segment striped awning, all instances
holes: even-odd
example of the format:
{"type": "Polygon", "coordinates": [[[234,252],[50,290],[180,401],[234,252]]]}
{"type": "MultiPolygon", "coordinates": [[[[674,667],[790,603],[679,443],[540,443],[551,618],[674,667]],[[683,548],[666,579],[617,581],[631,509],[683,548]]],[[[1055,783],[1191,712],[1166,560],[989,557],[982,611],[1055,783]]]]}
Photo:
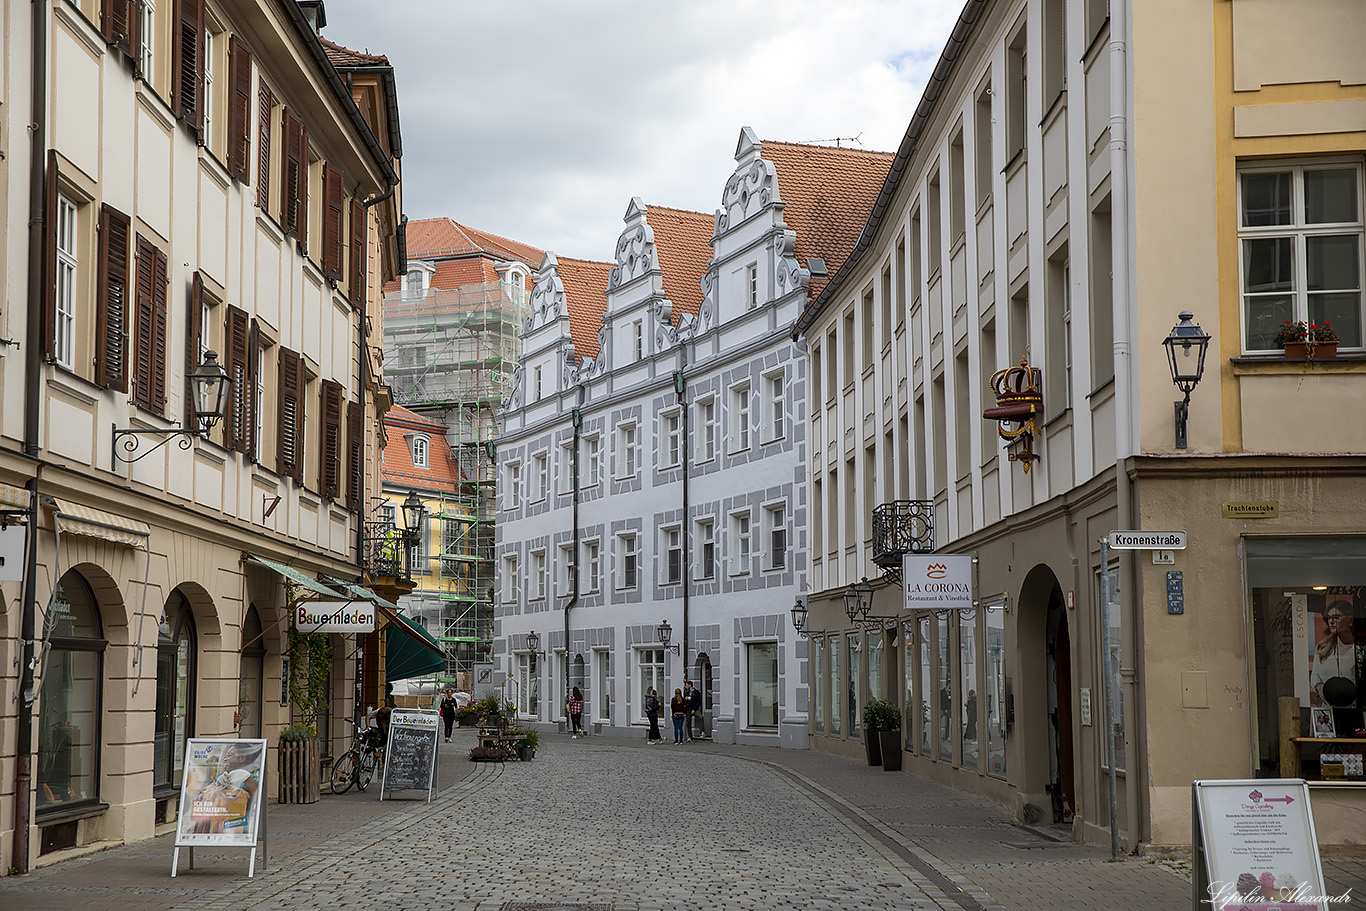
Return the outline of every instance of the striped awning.
{"type": "Polygon", "coordinates": [[[400,610],[398,605],[385,599],[361,585],[329,577],[327,580],[328,584],[341,588],[357,598],[368,600],[377,605],[389,608],[394,611],[400,610]]]}
{"type": "Polygon", "coordinates": [[[285,578],[307,589],[313,593],[327,598],[336,599],[340,593],[288,566],[247,553],[246,558],[250,561],[268,568],[285,578]]]}
{"type": "Polygon", "coordinates": [[[28,490],[7,484],[0,483],[0,508],[7,509],[27,509],[29,504],[28,490]]]}
{"type": "Polygon", "coordinates": [[[113,543],[137,547],[145,546],[150,535],[150,526],[145,523],[58,498],[51,498],[55,508],[56,527],[61,533],[88,536],[113,543]]]}

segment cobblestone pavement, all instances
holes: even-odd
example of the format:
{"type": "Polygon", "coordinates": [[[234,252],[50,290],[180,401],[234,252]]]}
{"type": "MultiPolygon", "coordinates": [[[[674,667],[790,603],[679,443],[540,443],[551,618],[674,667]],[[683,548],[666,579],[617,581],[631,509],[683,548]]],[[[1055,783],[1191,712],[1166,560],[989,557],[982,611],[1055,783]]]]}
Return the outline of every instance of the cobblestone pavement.
{"type": "MultiPolygon", "coordinates": [[[[227,909],[474,911],[563,906],[638,911],[658,909],[943,909],[947,911],[1189,909],[1188,864],[1131,858],[1112,864],[1102,849],[1051,840],[1051,833],[1015,826],[997,804],[930,782],[820,753],[698,744],[675,746],[546,735],[533,763],[472,764],[462,760],[473,736],[464,733],[442,749],[442,792],[430,805],[414,797],[378,802],[375,787],[302,807],[271,807],[270,863],[248,881],[244,852],[198,853],[196,869],[169,878],[171,838],[164,837],[56,864],[21,878],[0,879],[0,904],[30,911],[72,911],[89,908],[152,911],[227,909]]],[[[1366,861],[1325,857],[1330,893],[1354,889],[1352,906],[1366,908],[1366,861]]]]}

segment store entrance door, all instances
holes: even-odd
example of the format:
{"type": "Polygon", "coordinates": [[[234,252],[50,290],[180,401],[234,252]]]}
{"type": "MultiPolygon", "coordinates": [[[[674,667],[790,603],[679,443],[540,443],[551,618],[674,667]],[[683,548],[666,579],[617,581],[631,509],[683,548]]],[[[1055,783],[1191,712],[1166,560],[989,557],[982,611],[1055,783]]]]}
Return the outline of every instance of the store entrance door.
{"type": "Polygon", "coordinates": [[[1052,817],[1054,823],[1071,823],[1075,806],[1072,727],[1072,676],[1070,638],[1067,614],[1060,591],[1055,591],[1048,608],[1047,677],[1050,732],[1050,782],[1048,790],[1052,800],[1052,817]]]}

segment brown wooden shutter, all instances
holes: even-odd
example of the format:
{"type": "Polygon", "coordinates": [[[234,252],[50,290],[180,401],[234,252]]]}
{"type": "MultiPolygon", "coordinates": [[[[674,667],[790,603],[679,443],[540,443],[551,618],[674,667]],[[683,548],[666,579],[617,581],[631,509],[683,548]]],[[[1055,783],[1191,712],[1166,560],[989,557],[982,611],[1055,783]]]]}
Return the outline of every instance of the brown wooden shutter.
{"type": "Polygon", "coordinates": [[[127,375],[126,350],[130,217],[105,203],[100,215],[96,315],[95,382],[100,385],[121,392],[127,392],[127,375]]]}
{"type": "Polygon", "coordinates": [[[308,209],[308,179],[307,132],[302,120],[286,107],[282,114],[282,131],[284,135],[284,165],[282,172],[281,224],[285,231],[296,238],[302,248],[307,249],[308,209]]]}
{"type": "Polygon", "coordinates": [[[166,384],[168,341],[167,335],[168,327],[168,258],[162,250],[155,249],[152,297],[152,333],[151,348],[152,354],[150,408],[157,413],[164,413],[166,406],[166,384]]]}
{"type": "Polygon", "coordinates": [[[250,147],[251,132],[249,127],[252,89],[252,52],[248,46],[234,34],[229,40],[229,78],[231,94],[228,107],[227,148],[229,173],[236,179],[246,183],[249,179],[250,147]]]}
{"type": "Polygon", "coordinates": [[[365,291],[367,236],[367,213],[363,204],[358,199],[351,202],[350,235],[350,263],[348,285],[348,298],[353,306],[360,307],[365,303],[365,291]]]}
{"type": "Polygon", "coordinates": [[[153,382],[155,319],[154,293],[156,264],[158,249],[139,234],[137,240],[134,333],[134,383],[133,396],[135,404],[151,410],[153,399],[153,382]]]}
{"type": "Polygon", "coordinates": [[[257,205],[264,211],[269,211],[270,164],[271,148],[271,129],[274,98],[268,86],[261,80],[258,93],[258,133],[259,137],[257,154],[258,166],[257,205]]]}
{"type": "Polygon", "coordinates": [[[303,356],[297,356],[295,362],[295,373],[294,386],[298,401],[296,418],[298,431],[295,435],[295,461],[296,469],[295,480],[302,485],[306,485],[305,469],[306,461],[306,395],[307,381],[303,356]]]}
{"type": "Polygon", "coordinates": [[[245,373],[244,398],[245,429],[244,438],[245,444],[243,450],[249,461],[253,462],[257,461],[257,429],[258,419],[257,408],[264,403],[257,403],[256,388],[258,381],[258,363],[260,359],[260,346],[259,325],[256,319],[252,317],[247,338],[246,354],[247,360],[245,373]]]}
{"type": "Polygon", "coordinates": [[[175,0],[173,11],[172,87],[174,112],[178,118],[188,122],[197,133],[202,127],[203,100],[201,88],[203,84],[204,62],[202,53],[204,21],[203,0],[175,0]]]}
{"type": "Polygon", "coordinates": [[[185,388],[186,392],[185,413],[186,426],[197,427],[194,406],[193,384],[190,378],[199,363],[199,354],[205,327],[201,326],[202,319],[203,285],[201,275],[197,270],[193,275],[190,293],[187,300],[186,321],[185,388]]]}
{"type": "Polygon", "coordinates": [[[228,305],[225,327],[225,352],[224,367],[232,381],[228,410],[225,421],[224,444],[226,448],[240,452],[246,452],[247,424],[248,413],[247,406],[250,396],[247,377],[249,350],[249,323],[247,314],[240,308],[228,305]]]}
{"type": "Polygon", "coordinates": [[[134,46],[132,41],[133,19],[137,4],[128,0],[101,0],[101,30],[107,42],[116,47],[126,55],[132,56],[134,46]]]}
{"type": "Polygon", "coordinates": [[[55,355],[56,317],[57,210],[58,186],[57,156],[55,150],[48,150],[45,184],[44,271],[43,313],[44,353],[50,358],[55,355]]]}
{"type": "Polygon", "coordinates": [[[323,184],[325,207],[322,229],[322,266],[324,274],[334,282],[341,280],[344,249],[344,175],[342,170],[327,162],[323,169],[323,184]]]}
{"type": "Polygon", "coordinates": [[[303,423],[301,384],[302,365],[300,357],[292,350],[281,348],[279,356],[279,395],[277,449],[277,473],[302,482],[301,449],[300,433],[303,423]]]}
{"type": "Polygon", "coordinates": [[[343,389],[340,383],[330,380],[320,383],[320,452],[319,491],[321,495],[330,499],[336,499],[340,496],[342,443],[341,436],[343,389]]]}
{"type": "Polygon", "coordinates": [[[364,434],[363,408],[361,404],[353,401],[347,403],[346,426],[346,434],[348,457],[348,471],[346,501],[347,508],[353,511],[359,511],[362,502],[364,434]]]}

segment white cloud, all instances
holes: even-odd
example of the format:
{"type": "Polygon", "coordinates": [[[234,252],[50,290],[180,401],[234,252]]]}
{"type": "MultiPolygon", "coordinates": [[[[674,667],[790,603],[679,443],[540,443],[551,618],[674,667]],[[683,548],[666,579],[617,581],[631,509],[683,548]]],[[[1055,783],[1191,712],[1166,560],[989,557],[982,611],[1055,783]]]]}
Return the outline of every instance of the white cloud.
{"type": "Polygon", "coordinates": [[[859,136],[864,149],[895,150],[958,13],[958,0],[783,0],[687,0],[678,4],[628,0],[511,0],[482,4],[444,0],[328,0],[325,37],[355,50],[386,54],[395,68],[404,146],[404,208],[411,218],[443,216],[564,255],[610,260],[629,198],[639,196],[649,203],[712,213],[718,205],[741,126],[752,126],[762,139],[812,143],[859,136]]]}

